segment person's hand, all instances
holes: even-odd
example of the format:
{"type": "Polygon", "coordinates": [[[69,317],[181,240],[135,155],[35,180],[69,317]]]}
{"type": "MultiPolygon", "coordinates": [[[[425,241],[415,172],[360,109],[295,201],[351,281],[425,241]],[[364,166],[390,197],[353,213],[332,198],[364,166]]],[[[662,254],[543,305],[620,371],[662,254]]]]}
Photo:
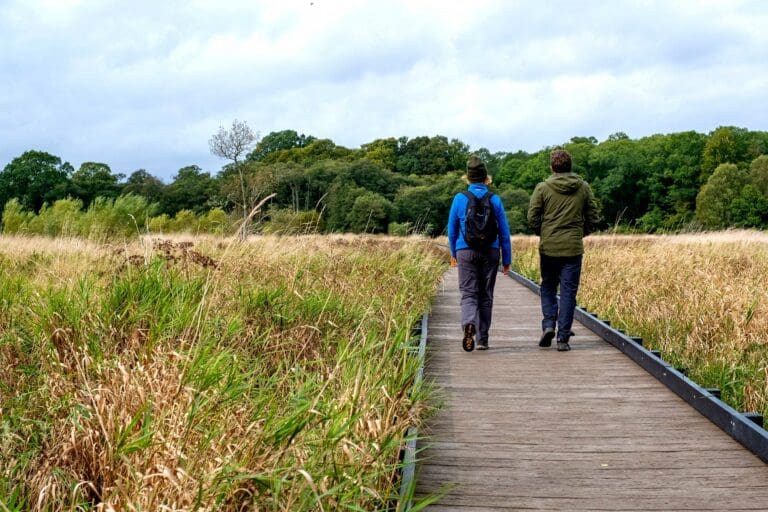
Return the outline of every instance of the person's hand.
{"type": "Polygon", "coordinates": [[[510,269],[510,265],[503,265],[502,269],[502,273],[504,274],[508,274],[510,269]]]}
{"type": "Polygon", "coordinates": [[[452,257],[451,256],[450,262],[450,266],[453,267],[457,267],[457,262],[456,258],[452,257]]]}

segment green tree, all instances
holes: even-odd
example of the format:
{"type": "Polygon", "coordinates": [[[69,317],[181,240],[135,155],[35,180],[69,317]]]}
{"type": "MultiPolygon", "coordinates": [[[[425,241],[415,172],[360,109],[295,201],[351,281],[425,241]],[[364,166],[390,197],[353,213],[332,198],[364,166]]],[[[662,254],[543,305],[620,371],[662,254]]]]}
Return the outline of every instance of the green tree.
{"type": "Polygon", "coordinates": [[[386,232],[389,221],[392,211],[392,203],[384,197],[374,192],[367,191],[356,198],[348,217],[348,223],[352,231],[356,232],[375,233],[386,232]]]}
{"type": "Polygon", "coordinates": [[[307,170],[301,165],[293,163],[282,163],[278,164],[273,164],[277,194],[277,205],[288,205],[295,213],[302,209],[308,210],[315,207],[315,203],[310,204],[310,199],[309,178],[307,170]],[[290,197],[290,201],[285,199],[290,197]]]}
{"type": "Polygon", "coordinates": [[[747,155],[751,160],[760,156],[768,154],[768,132],[762,131],[749,131],[746,136],[747,155]]]}
{"type": "Polygon", "coordinates": [[[514,153],[506,153],[501,160],[499,164],[499,168],[497,172],[493,177],[495,183],[499,185],[504,184],[510,184],[514,182],[518,182],[520,174],[520,170],[523,164],[533,156],[523,151],[518,151],[514,153]]]}
{"type": "Polygon", "coordinates": [[[361,149],[362,157],[374,162],[378,163],[390,170],[395,170],[397,163],[399,149],[398,140],[393,137],[383,139],[377,139],[369,143],[361,145],[361,149]]]}
{"type": "Polygon", "coordinates": [[[583,144],[595,146],[599,141],[593,136],[587,136],[589,137],[581,136],[575,136],[570,139],[570,144],[583,144]]]}
{"type": "Polygon", "coordinates": [[[509,180],[504,182],[515,188],[532,191],[538,183],[546,179],[551,175],[550,162],[550,149],[548,148],[536,153],[529,158],[522,161],[517,170],[516,175],[509,180]]]}
{"type": "Polygon", "coordinates": [[[253,151],[248,154],[247,159],[253,161],[262,161],[270,154],[282,150],[287,150],[295,148],[302,148],[317,140],[315,136],[299,135],[295,130],[281,130],[283,131],[271,132],[259,141],[253,151]]]}
{"type": "Polygon", "coordinates": [[[649,212],[643,216],[644,220],[641,224],[646,231],[680,228],[692,220],[694,215],[696,196],[699,190],[699,181],[702,152],[707,136],[693,131],[664,135],[655,135],[638,140],[638,147],[645,172],[645,184],[648,192],[649,212]]]}
{"type": "Polygon", "coordinates": [[[245,218],[258,203],[262,199],[276,190],[277,186],[276,173],[283,164],[266,164],[262,162],[248,161],[240,163],[237,167],[228,166],[217,176],[218,187],[216,197],[212,202],[226,205],[231,209],[234,204],[234,211],[238,212],[241,218],[245,218]],[[243,210],[243,204],[248,205],[248,210],[243,210]]]}
{"type": "Polygon", "coordinates": [[[127,179],[122,188],[122,193],[129,194],[139,195],[147,199],[149,203],[161,202],[165,191],[166,185],[159,179],[143,169],[139,169],[131,174],[127,179]]]}
{"type": "Polygon", "coordinates": [[[482,147],[471,152],[482,159],[486,165],[487,171],[495,180],[501,167],[501,164],[506,154],[502,152],[492,153],[486,148],[482,147]]]}
{"type": "Polygon", "coordinates": [[[589,163],[591,180],[591,184],[596,196],[603,206],[603,214],[606,221],[612,224],[629,223],[642,216],[648,209],[648,191],[646,182],[647,174],[644,168],[644,163],[638,142],[627,138],[615,137],[598,145],[591,151],[589,163]]]}
{"type": "Polygon", "coordinates": [[[736,198],[740,196],[743,188],[748,184],[749,178],[747,171],[733,164],[720,164],[714,171],[700,191],[697,197],[696,217],[706,228],[717,229],[725,228],[736,224],[732,204],[736,198]]]}
{"type": "Polygon", "coordinates": [[[172,182],[166,189],[161,206],[162,212],[172,215],[184,209],[190,210],[199,213],[207,209],[207,203],[216,191],[215,183],[208,173],[204,173],[197,165],[192,165],[180,169],[172,182]]]}
{"type": "Polygon", "coordinates": [[[112,174],[110,167],[107,164],[94,162],[84,162],[76,172],[72,175],[71,182],[71,189],[72,195],[82,200],[84,206],[87,208],[96,197],[114,198],[119,195],[120,188],[118,182],[121,176],[112,174]]]}
{"type": "Polygon", "coordinates": [[[304,209],[317,208],[322,209],[327,202],[326,199],[332,184],[343,169],[345,163],[331,160],[323,160],[311,166],[305,171],[306,183],[306,188],[304,192],[304,209]]]}
{"type": "Polygon", "coordinates": [[[398,222],[407,223],[413,227],[413,231],[435,236],[444,233],[454,195],[467,187],[460,178],[461,172],[439,176],[425,177],[425,183],[402,187],[396,196],[394,203],[398,222]]]}
{"type": "Polygon", "coordinates": [[[768,155],[761,155],[750,164],[749,177],[750,183],[756,187],[762,194],[768,196],[768,155]]]}
{"type": "Polygon", "coordinates": [[[347,181],[339,180],[333,183],[330,187],[327,194],[326,204],[327,208],[325,212],[327,230],[333,232],[343,232],[348,231],[352,228],[350,224],[351,218],[350,213],[358,197],[368,192],[367,190],[347,181]]]}
{"type": "Polygon", "coordinates": [[[359,159],[343,165],[335,179],[352,182],[358,186],[381,195],[389,199],[393,199],[399,187],[403,184],[407,183],[407,178],[397,174],[387,169],[378,163],[364,159],[359,159]]]}
{"type": "Polygon", "coordinates": [[[748,131],[743,128],[739,128],[731,126],[721,126],[710,133],[703,150],[702,161],[702,167],[700,181],[705,182],[716,168],[720,165],[726,163],[738,164],[744,162],[748,157],[748,131]]]}
{"type": "Polygon", "coordinates": [[[45,152],[32,150],[24,153],[7,164],[0,175],[0,204],[6,204],[11,198],[17,198],[23,208],[33,211],[38,212],[44,203],[51,203],[66,196],[73,168],[68,162],[62,163],[60,158],[45,152]]]}
{"type": "Polygon", "coordinates": [[[219,127],[219,131],[209,139],[209,147],[212,154],[221,158],[232,160],[232,166],[238,173],[240,180],[243,217],[243,226],[242,237],[248,236],[245,230],[245,220],[253,206],[249,203],[244,174],[240,164],[241,159],[251,148],[257,137],[252,131],[246,122],[242,122],[235,119],[232,124],[231,128],[226,129],[222,126],[219,127]]]}
{"type": "Polygon", "coordinates": [[[419,136],[410,140],[406,137],[401,137],[398,141],[398,158],[396,164],[396,171],[400,173],[420,175],[433,174],[443,174],[450,171],[465,168],[469,147],[458,139],[449,140],[444,136],[439,135],[434,137],[419,136]]]}
{"type": "Polygon", "coordinates": [[[530,199],[530,195],[526,190],[509,187],[499,190],[498,194],[505,208],[507,220],[511,233],[530,233],[530,229],[527,222],[527,212],[530,199]]]}
{"type": "Polygon", "coordinates": [[[630,137],[625,133],[620,131],[612,134],[608,136],[607,141],[613,141],[630,140],[630,137]]]}
{"type": "Polygon", "coordinates": [[[768,198],[754,185],[748,182],[741,190],[731,203],[731,219],[734,225],[740,227],[765,227],[768,223],[768,198]]]}
{"type": "Polygon", "coordinates": [[[310,142],[307,146],[275,151],[268,154],[261,160],[265,163],[280,163],[293,162],[306,166],[310,166],[318,162],[325,160],[349,160],[355,157],[356,152],[342,146],[339,146],[329,139],[320,139],[310,142]]]}

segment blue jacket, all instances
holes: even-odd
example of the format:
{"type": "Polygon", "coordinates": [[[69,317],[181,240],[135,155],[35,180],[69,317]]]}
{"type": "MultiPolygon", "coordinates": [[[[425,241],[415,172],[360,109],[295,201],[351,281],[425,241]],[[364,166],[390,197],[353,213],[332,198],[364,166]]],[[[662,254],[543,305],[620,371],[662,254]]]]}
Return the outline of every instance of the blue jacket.
{"type": "MultiPolygon", "coordinates": [[[[451,254],[455,259],[457,250],[469,248],[463,236],[465,230],[466,210],[468,199],[460,192],[454,197],[449,216],[447,229],[451,254]]],[[[502,259],[502,265],[511,265],[511,246],[509,229],[503,205],[498,195],[494,195],[491,200],[499,230],[499,237],[491,246],[498,249],[501,243],[502,259]]],[[[478,198],[483,196],[488,190],[485,184],[474,183],[469,185],[468,190],[478,198]]]]}

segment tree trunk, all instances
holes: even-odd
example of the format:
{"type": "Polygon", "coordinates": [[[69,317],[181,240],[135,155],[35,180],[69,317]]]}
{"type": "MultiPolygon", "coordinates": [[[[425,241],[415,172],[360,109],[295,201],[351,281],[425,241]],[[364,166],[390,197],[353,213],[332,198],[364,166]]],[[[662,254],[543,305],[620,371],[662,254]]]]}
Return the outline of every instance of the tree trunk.
{"type": "Polygon", "coordinates": [[[241,166],[238,165],[237,159],[235,159],[234,164],[237,168],[240,180],[242,196],[243,220],[243,225],[240,231],[241,240],[245,240],[247,237],[247,229],[246,225],[248,217],[248,205],[246,189],[245,181],[241,166]]]}

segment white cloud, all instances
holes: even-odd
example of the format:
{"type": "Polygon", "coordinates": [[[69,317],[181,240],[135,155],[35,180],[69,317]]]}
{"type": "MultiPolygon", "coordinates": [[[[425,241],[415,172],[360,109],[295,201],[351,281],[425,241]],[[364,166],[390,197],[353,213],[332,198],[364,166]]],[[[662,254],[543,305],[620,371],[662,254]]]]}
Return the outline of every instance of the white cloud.
{"type": "Polygon", "coordinates": [[[207,139],[221,125],[239,117],[261,132],[290,128],[354,147],[378,137],[441,134],[493,150],[533,150],[581,135],[605,136],[621,129],[633,136],[689,129],[708,131],[723,123],[767,130],[768,42],[768,6],[760,2],[623,2],[619,3],[525,2],[339,2],[327,0],[276,2],[231,1],[149,2],[39,0],[10,3],[0,14],[4,43],[0,56],[0,165],[32,147],[50,151],[77,165],[86,160],[104,161],[123,173],[142,167],[167,179],[181,166],[197,163],[214,172],[222,164],[208,154],[207,139]]]}

